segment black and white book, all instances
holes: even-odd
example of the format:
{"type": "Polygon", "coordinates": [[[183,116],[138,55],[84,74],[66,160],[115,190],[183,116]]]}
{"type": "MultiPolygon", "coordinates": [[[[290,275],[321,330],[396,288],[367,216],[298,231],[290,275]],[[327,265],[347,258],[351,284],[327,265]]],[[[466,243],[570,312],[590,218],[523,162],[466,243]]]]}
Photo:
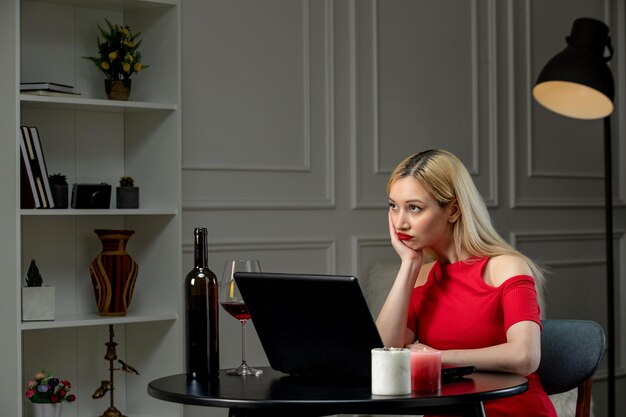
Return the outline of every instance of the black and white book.
{"type": "Polygon", "coordinates": [[[74,88],[73,86],[56,83],[50,82],[28,82],[20,84],[20,89],[22,92],[38,90],[43,90],[55,92],[70,93],[74,93],[74,88]]]}
{"type": "Polygon", "coordinates": [[[51,189],[49,181],[49,176],[46,163],[42,145],[38,130],[36,127],[29,127],[33,141],[38,162],[42,177],[43,177],[43,183],[46,194],[46,198],[49,204],[49,208],[54,208],[53,198],[51,189]]]}
{"type": "Polygon", "coordinates": [[[41,204],[35,181],[31,167],[30,156],[24,135],[20,134],[20,152],[21,156],[20,160],[21,172],[21,188],[20,192],[21,196],[21,208],[27,209],[30,208],[40,208],[41,204]]]}
{"type": "Polygon", "coordinates": [[[20,128],[25,146],[26,153],[32,175],[34,182],[34,187],[36,196],[40,203],[39,208],[50,208],[50,201],[47,194],[45,183],[48,183],[48,178],[43,176],[44,175],[41,170],[41,166],[38,160],[37,153],[31,131],[28,126],[21,126],[20,128]]]}

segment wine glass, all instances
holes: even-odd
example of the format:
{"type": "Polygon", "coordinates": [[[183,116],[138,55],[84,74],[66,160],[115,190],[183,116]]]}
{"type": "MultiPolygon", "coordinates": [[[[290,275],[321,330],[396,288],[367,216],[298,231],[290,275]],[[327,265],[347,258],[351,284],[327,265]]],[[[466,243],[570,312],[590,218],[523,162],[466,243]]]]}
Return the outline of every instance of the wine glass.
{"type": "Polygon", "coordinates": [[[259,260],[228,260],[225,264],[220,293],[220,303],[224,310],[232,316],[240,321],[242,332],[242,362],[239,367],[225,371],[227,375],[243,376],[250,375],[258,376],[264,371],[250,367],[246,362],[245,355],[246,351],[245,330],[247,321],[250,319],[250,315],[237,286],[234,277],[234,272],[261,272],[259,260]]]}

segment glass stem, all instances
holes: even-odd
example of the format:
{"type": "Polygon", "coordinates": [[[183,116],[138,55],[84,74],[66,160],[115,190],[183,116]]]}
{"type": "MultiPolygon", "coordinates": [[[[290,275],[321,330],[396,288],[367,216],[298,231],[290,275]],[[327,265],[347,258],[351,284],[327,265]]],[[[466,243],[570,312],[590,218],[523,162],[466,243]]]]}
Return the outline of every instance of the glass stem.
{"type": "Polygon", "coordinates": [[[242,327],[241,326],[242,332],[242,365],[246,365],[246,333],[245,328],[246,330],[246,324],[247,320],[240,320],[242,327]]]}

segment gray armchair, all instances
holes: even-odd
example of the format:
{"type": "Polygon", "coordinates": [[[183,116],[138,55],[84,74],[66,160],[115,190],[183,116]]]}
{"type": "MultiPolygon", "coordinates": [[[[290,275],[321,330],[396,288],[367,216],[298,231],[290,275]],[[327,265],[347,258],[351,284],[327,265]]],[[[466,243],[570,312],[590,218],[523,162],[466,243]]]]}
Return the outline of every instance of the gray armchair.
{"type": "Polygon", "coordinates": [[[546,393],[550,395],[562,393],[577,387],[576,417],[589,417],[591,400],[592,377],[598,368],[603,355],[605,344],[605,336],[602,328],[597,322],[580,320],[542,320],[543,330],[541,336],[541,361],[538,373],[546,393]]]}

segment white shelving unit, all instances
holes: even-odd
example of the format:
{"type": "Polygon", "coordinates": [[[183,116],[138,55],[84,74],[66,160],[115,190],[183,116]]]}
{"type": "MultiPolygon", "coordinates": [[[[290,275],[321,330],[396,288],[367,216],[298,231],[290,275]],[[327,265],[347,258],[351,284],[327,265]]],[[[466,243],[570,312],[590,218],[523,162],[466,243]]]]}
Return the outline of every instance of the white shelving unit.
{"type": "Polygon", "coordinates": [[[131,323],[143,323],[157,321],[172,321],[178,318],[177,314],[171,313],[164,313],[160,314],[156,313],[146,314],[137,314],[129,313],[125,316],[112,318],[104,317],[94,313],[90,314],[62,314],[56,315],[55,320],[50,322],[42,321],[21,322],[22,331],[29,330],[75,327],[87,326],[106,325],[112,324],[115,325],[131,323]]]}
{"type": "Polygon", "coordinates": [[[178,214],[178,210],[174,208],[149,208],[127,209],[117,209],[113,208],[107,209],[75,209],[70,208],[66,209],[51,209],[45,210],[24,209],[20,210],[21,217],[30,216],[109,216],[113,215],[134,216],[161,215],[171,215],[173,216],[178,214]]]}
{"type": "Polygon", "coordinates": [[[20,101],[23,106],[27,106],[32,108],[55,109],[71,109],[91,111],[109,112],[130,112],[128,111],[155,110],[174,111],[178,108],[175,104],[167,103],[153,103],[126,101],[127,102],[113,101],[107,101],[100,99],[56,97],[21,94],[20,101]]]}
{"type": "Polygon", "coordinates": [[[145,392],[148,382],[163,375],[182,372],[183,359],[181,249],[181,207],[180,26],[180,2],[176,0],[66,0],[24,1],[4,2],[0,7],[4,56],[16,56],[15,72],[8,66],[7,79],[0,81],[0,91],[16,93],[0,95],[3,125],[0,129],[0,163],[11,168],[8,184],[2,184],[4,214],[0,224],[3,248],[10,247],[1,257],[4,294],[0,300],[7,313],[0,321],[1,335],[12,342],[0,347],[0,367],[7,372],[0,388],[0,402],[7,415],[32,416],[30,405],[23,395],[25,382],[43,366],[71,382],[78,401],[64,407],[63,417],[98,416],[109,407],[109,396],[94,401],[92,394],[108,376],[108,362],[104,360],[109,324],[114,326],[118,357],[138,369],[141,375],[115,373],[115,406],[128,416],[181,416],[182,407],[153,399],[145,392]],[[40,134],[49,174],[60,172],[72,183],[110,183],[112,187],[111,209],[21,209],[19,195],[19,125],[37,126],[40,134]],[[88,266],[102,248],[93,229],[119,228],[135,230],[128,244],[128,252],[139,264],[139,274],[128,314],[123,317],[101,317],[97,311],[88,266]],[[82,56],[96,55],[97,23],[104,27],[104,18],[141,32],[143,62],[151,67],[134,76],[130,102],[107,101],[104,91],[104,75],[82,56]],[[22,323],[20,293],[31,258],[35,259],[46,284],[56,287],[56,320],[22,323]],[[19,82],[47,81],[72,85],[82,95],[68,98],[19,94],[19,82]],[[122,175],[131,175],[140,189],[140,209],[116,209],[115,188],[122,175]]]}

